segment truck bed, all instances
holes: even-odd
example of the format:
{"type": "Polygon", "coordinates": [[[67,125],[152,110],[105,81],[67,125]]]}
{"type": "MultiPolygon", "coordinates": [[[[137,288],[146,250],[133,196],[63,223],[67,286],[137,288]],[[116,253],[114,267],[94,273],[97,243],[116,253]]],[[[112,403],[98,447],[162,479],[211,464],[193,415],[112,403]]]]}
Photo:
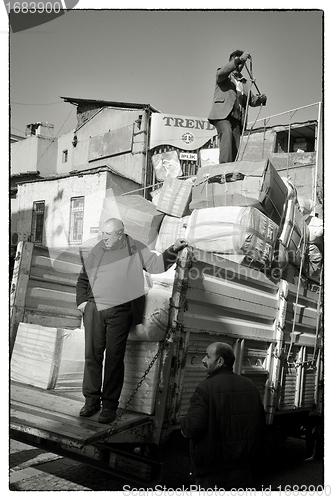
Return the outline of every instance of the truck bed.
{"type": "MultiPolygon", "coordinates": [[[[98,422],[98,413],[89,418],[79,418],[79,411],[83,404],[82,395],[78,393],[39,389],[28,385],[12,382],[10,389],[10,436],[14,438],[21,433],[54,442],[58,445],[79,449],[89,444],[107,440],[112,423],[104,424],[98,422]]],[[[133,412],[125,411],[112,433],[114,435],[119,433],[147,423],[151,420],[150,416],[133,412]]]]}

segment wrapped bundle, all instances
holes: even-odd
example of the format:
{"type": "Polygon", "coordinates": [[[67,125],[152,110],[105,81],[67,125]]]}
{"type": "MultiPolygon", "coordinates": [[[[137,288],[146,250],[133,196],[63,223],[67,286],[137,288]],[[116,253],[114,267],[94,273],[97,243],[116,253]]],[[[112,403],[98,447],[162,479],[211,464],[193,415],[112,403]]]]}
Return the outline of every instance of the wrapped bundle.
{"type": "Polygon", "coordinates": [[[163,181],[168,177],[175,178],[182,175],[182,171],[180,163],[178,157],[177,151],[172,150],[166,152],[158,153],[152,156],[152,162],[156,177],[157,181],[163,181]]]}
{"type": "Polygon", "coordinates": [[[156,241],[155,248],[158,252],[162,252],[169,247],[175,242],[177,238],[184,238],[188,222],[189,216],[185,216],[180,218],[166,215],[163,220],[159,230],[158,236],[156,241]]]}
{"type": "Polygon", "coordinates": [[[112,217],[120,218],[123,222],[125,227],[125,232],[133,238],[138,240],[148,246],[153,246],[158,234],[158,230],[162,221],[164,214],[158,211],[155,205],[151,202],[139,195],[128,195],[122,196],[105,198],[103,202],[103,208],[100,223],[100,230],[105,220],[112,217]]]}
{"type": "Polygon", "coordinates": [[[314,244],[310,244],[308,248],[307,260],[306,271],[306,275],[310,278],[318,282],[320,281],[320,276],[322,265],[322,253],[318,247],[314,244]]]}
{"type": "Polygon", "coordinates": [[[207,149],[201,149],[200,152],[200,161],[201,167],[202,167],[219,164],[219,148],[211,148],[207,149]]]}
{"type": "Polygon", "coordinates": [[[20,323],[18,329],[11,360],[11,380],[23,383],[44,389],[53,389],[55,385],[59,370],[62,347],[62,333],[60,329],[32,324],[20,323]]]}
{"type": "MultiPolygon", "coordinates": [[[[297,202],[292,198],[286,201],[284,217],[280,227],[280,233],[278,237],[278,251],[279,255],[283,255],[285,253],[289,262],[297,266],[300,266],[302,255],[306,251],[309,240],[309,230],[297,202]]],[[[284,261],[282,265],[286,265],[284,261]]],[[[281,259],[279,256],[279,262],[281,259]]]]}
{"type": "Polygon", "coordinates": [[[166,334],[168,324],[169,312],[169,301],[171,296],[172,288],[168,287],[163,288],[153,286],[146,296],[145,306],[142,324],[137,325],[133,325],[129,334],[129,340],[138,341],[159,341],[164,339],[166,334]]]}
{"type": "Polygon", "coordinates": [[[176,217],[182,217],[189,214],[189,204],[191,200],[192,190],[192,179],[182,180],[170,178],[166,178],[160,192],[156,208],[166,214],[176,217]]]}
{"type": "Polygon", "coordinates": [[[268,159],[256,161],[240,161],[203,167],[199,169],[192,191],[192,200],[190,204],[190,209],[224,206],[252,206],[260,210],[278,225],[280,225],[284,204],[288,193],[288,189],[268,159]]]}
{"type": "MultiPolygon", "coordinates": [[[[128,340],[125,353],[124,361],[125,367],[124,382],[120,398],[119,405],[122,409],[124,407],[136,388],[139,381],[142,377],[151,361],[157,352],[159,347],[159,342],[146,342],[148,341],[138,342],[128,340]]],[[[128,407],[129,410],[136,411],[141,413],[150,414],[154,413],[156,393],[158,387],[160,356],[150,370],[128,407]]]]}
{"type": "Polygon", "coordinates": [[[13,381],[19,382],[34,386],[43,389],[81,389],[84,364],[84,334],[82,329],[72,330],[42,326],[35,324],[19,323],[18,330],[14,346],[11,362],[11,377],[13,381]]]}
{"type": "Polygon", "coordinates": [[[190,217],[185,237],[190,245],[201,250],[223,254],[247,255],[254,261],[268,266],[272,258],[278,230],[278,226],[275,223],[254,207],[233,207],[222,207],[194,210],[190,217]]]}
{"type": "Polygon", "coordinates": [[[323,250],[323,220],[317,217],[313,216],[314,217],[308,217],[306,220],[307,225],[309,229],[309,243],[312,244],[316,245],[322,252],[323,250]]]}

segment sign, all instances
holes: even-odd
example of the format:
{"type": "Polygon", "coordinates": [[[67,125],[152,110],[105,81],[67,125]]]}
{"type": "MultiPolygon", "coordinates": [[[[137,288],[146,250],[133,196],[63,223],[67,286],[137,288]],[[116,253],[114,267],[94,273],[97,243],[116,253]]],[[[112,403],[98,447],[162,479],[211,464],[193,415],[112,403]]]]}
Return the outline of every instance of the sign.
{"type": "Polygon", "coordinates": [[[151,119],[151,130],[149,148],[151,149],[161,145],[170,145],[182,149],[190,151],[196,150],[203,146],[213,137],[217,134],[215,127],[205,118],[183,116],[167,115],[159,113],[153,113],[151,119]]]}
{"type": "Polygon", "coordinates": [[[180,160],[197,161],[198,157],[197,153],[188,153],[180,152],[179,154],[179,158],[180,160]]]}

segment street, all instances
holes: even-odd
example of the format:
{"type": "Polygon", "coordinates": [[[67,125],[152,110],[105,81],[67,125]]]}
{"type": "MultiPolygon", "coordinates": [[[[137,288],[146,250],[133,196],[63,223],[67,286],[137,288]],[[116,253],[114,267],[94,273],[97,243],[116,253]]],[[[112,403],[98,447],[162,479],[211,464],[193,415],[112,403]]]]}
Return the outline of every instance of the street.
{"type": "MultiPolygon", "coordinates": [[[[66,458],[11,440],[10,445],[10,469],[9,490],[14,491],[122,491],[126,484],[123,480],[114,477],[109,474],[66,458]]],[[[272,464],[268,464],[267,468],[262,475],[257,477],[255,486],[257,491],[265,492],[294,490],[300,493],[306,491],[311,492],[323,490],[323,496],[329,496],[331,487],[328,477],[324,484],[324,462],[320,457],[313,460],[306,460],[305,440],[297,438],[288,438],[278,459],[272,464]]],[[[184,487],[179,481],[171,481],[170,484],[160,485],[163,487],[175,489],[184,487]]],[[[189,477],[185,477],[183,483],[187,488],[190,484],[189,477]]],[[[131,488],[141,487],[131,482],[131,488]]]]}

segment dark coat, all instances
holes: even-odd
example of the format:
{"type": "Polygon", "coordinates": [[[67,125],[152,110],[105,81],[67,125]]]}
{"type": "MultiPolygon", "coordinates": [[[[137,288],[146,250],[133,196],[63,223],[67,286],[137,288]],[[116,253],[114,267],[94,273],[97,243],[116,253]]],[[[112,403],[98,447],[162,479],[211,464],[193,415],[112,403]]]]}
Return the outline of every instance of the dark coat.
{"type": "MultiPolygon", "coordinates": [[[[127,244],[127,254],[129,261],[127,275],[123,278],[128,281],[128,286],[131,296],[131,302],[133,314],[133,320],[135,324],[141,324],[143,315],[145,302],[144,280],[143,270],[155,274],[164,272],[175,263],[178,254],[173,251],[172,246],[167,249],[160,255],[150,251],[150,249],[140,242],[126,235],[127,244]]],[[[89,300],[93,300],[92,288],[103,253],[103,241],[100,241],[90,252],[82,268],[77,281],[76,290],[76,302],[77,306],[89,300]]]]}
{"type": "Polygon", "coordinates": [[[184,435],[190,439],[190,452],[195,475],[205,474],[218,470],[237,468],[249,465],[250,460],[259,452],[258,448],[265,426],[265,416],[259,393],[252,381],[245,377],[238,375],[223,366],[214,372],[198,385],[190,401],[190,405],[186,417],[181,423],[181,428],[184,435]]]}
{"type": "MultiPolygon", "coordinates": [[[[218,68],[216,75],[216,83],[215,87],[212,107],[207,121],[212,122],[227,118],[233,109],[237,93],[236,86],[230,75],[236,68],[234,61],[231,61],[222,68],[218,68]]],[[[249,100],[249,105],[253,107],[260,106],[259,96],[250,93],[249,100]]],[[[244,95],[242,96],[241,103],[243,109],[242,118],[242,125],[243,127],[244,121],[247,97],[245,85],[244,86],[244,95]]],[[[243,77],[242,81],[245,84],[247,80],[243,77]]]]}

